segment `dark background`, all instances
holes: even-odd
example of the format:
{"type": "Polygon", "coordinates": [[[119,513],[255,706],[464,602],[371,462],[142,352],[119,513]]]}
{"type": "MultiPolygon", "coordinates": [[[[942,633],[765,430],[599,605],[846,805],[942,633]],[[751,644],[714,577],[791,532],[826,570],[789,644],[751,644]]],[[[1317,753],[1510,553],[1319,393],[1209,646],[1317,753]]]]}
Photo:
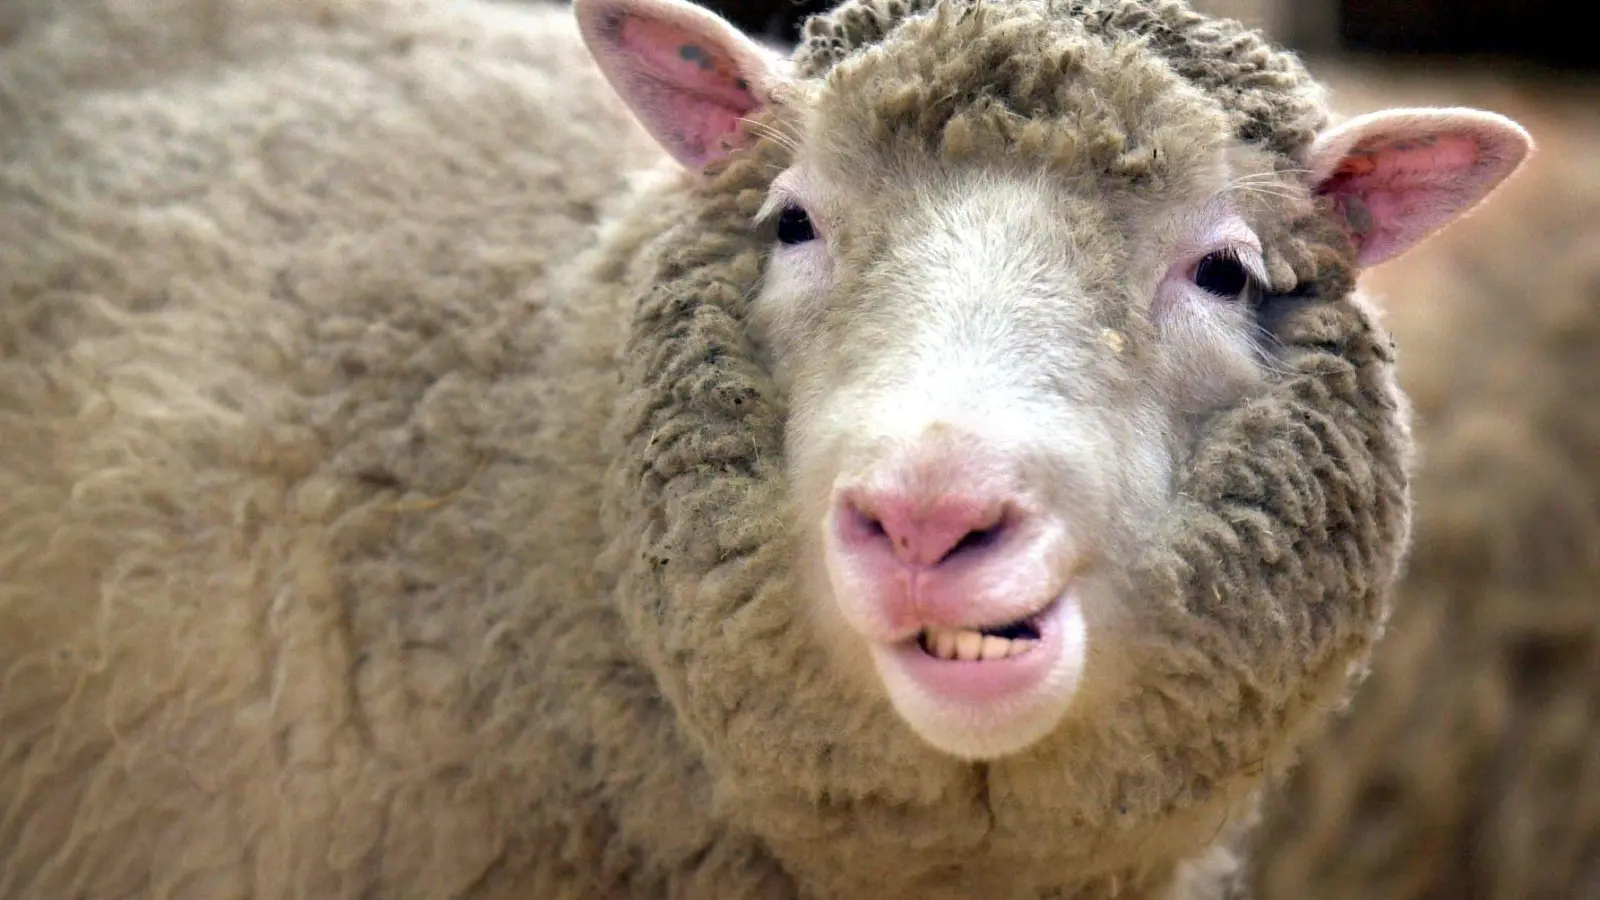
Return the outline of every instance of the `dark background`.
{"type": "MultiPolygon", "coordinates": [[[[1268,0],[1251,3],[1208,2],[1197,0],[1196,5],[1260,24],[1280,40],[1309,54],[1375,55],[1389,57],[1473,57],[1532,67],[1600,71],[1600,44],[1594,30],[1583,25],[1588,9],[1569,0],[1268,0]]],[[[694,0],[734,21],[746,32],[786,44],[794,40],[804,16],[830,7],[838,0],[694,0]]]]}

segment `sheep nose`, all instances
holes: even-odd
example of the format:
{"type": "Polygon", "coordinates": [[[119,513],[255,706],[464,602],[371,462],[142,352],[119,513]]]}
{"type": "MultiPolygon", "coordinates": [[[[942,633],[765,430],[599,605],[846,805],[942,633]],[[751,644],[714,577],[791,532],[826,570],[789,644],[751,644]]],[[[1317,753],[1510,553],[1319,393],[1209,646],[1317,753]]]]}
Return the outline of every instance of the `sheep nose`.
{"type": "Polygon", "coordinates": [[[1003,498],[980,492],[964,491],[957,487],[943,491],[915,487],[877,491],[851,490],[841,492],[834,522],[841,545],[850,551],[865,555],[889,555],[913,567],[936,567],[958,556],[980,557],[1002,542],[1008,529],[1008,505],[1003,498]]]}

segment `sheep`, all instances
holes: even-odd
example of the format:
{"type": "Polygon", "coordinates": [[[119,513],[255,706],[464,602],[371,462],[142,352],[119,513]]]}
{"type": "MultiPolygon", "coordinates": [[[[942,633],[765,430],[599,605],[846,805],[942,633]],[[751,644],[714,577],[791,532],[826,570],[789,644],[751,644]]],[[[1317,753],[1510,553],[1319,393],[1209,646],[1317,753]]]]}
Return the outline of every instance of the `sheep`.
{"type": "Polygon", "coordinates": [[[1600,896],[1600,543],[1600,365],[1600,139],[1592,84],[1581,88],[1497,72],[1476,77],[1432,66],[1424,73],[1371,65],[1322,68],[1337,104],[1358,113],[1389,102],[1491,102],[1540,134],[1541,151],[1495,201],[1496,215],[1475,217],[1364,282],[1398,340],[1397,380],[1414,400],[1419,461],[1414,548],[1370,676],[1327,736],[1312,739],[1271,805],[1254,850],[1256,894],[1262,900],[1395,900],[1428,897],[1486,900],[1570,900],[1600,896]]]}
{"type": "Polygon", "coordinates": [[[682,0],[582,0],[565,9],[424,0],[64,0],[13,8],[0,61],[0,859],[0,897],[1052,897],[1187,900],[1242,896],[1238,852],[1266,777],[1358,682],[1386,620],[1411,531],[1409,404],[1394,382],[1393,346],[1354,281],[1483,202],[1532,150],[1522,126],[1485,110],[1404,108],[1335,123],[1301,64],[1254,33],[1165,0],[851,0],[809,23],[802,48],[778,55],[682,0]]]}

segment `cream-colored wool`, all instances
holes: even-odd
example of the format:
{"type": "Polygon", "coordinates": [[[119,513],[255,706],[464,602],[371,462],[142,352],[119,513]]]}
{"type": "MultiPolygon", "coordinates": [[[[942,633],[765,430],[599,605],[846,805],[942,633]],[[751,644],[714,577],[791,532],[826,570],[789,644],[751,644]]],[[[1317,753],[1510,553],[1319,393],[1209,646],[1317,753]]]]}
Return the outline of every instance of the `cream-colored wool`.
{"type": "Polygon", "coordinates": [[[1541,152],[1494,200],[1494,213],[1471,217],[1406,258],[1376,270],[1365,281],[1398,339],[1398,379],[1416,403],[1418,455],[1416,544],[1370,676],[1328,736],[1310,743],[1255,841],[1257,896],[1263,900],[1578,900],[1600,896],[1600,366],[1600,91],[1534,76],[1371,65],[1320,70],[1339,108],[1358,111],[1399,103],[1463,103],[1507,110],[1540,136],[1541,152]]]}
{"type": "MultiPolygon", "coordinates": [[[[1125,578],[1143,639],[1120,649],[1140,678],[1095,728],[1078,723],[1022,755],[979,765],[936,754],[829,668],[793,598],[782,455],[785,406],[741,328],[769,239],[749,222],[784,147],[765,139],[699,184],[676,172],[630,186],[625,174],[663,159],[596,76],[562,10],[415,0],[77,0],[15,8],[0,25],[0,629],[0,897],[937,897],[1212,898],[1237,889],[1230,843],[1249,821],[1260,779],[1347,690],[1379,633],[1409,531],[1408,435],[1388,338],[1351,294],[1351,250],[1313,202],[1280,198],[1259,211],[1270,265],[1284,295],[1262,318],[1282,349],[1272,390],[1217,415],[1178,473],[1183,502],[1125,578]]],[[[1170,3],[1014,3],[887,27],[918,3],[862,2],[812,29],[801,70],[859,86],[842,117],[876,116],[911,145],[943,134],[953,155],[1016,143],[1136,197],[1171,178],[1197,123],[1222,118],[1273,165],[1291,170],[1322,121],[1315,91],[1292,59],[1170,3]],[[1006,119],[994,98],[1046,119],[1056,99],[1047,77],[1077,63],[1036,53],[1051,37],[1129,66],[1078,72],[1117,99],[1076,127],[1081,154],[1006,119]]]]}

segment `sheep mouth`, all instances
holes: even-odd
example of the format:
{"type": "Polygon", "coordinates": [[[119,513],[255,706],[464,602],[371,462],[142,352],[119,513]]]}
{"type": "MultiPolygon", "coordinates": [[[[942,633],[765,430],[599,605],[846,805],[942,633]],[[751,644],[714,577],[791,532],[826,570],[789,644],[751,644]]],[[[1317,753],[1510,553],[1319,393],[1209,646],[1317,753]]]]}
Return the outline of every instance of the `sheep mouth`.
{"type": "Polygon", "coordinates": [[[1028,617],[1000,625],[973,629],[957,629],[932,626],[926,627],[917,635],[917,644],[926,655],[943,661],[989,662],[1013,658],[1024,655],[1036,648],[1041,638],[1039,621],[1046,612],[1042,611],[1028,617]]]}

